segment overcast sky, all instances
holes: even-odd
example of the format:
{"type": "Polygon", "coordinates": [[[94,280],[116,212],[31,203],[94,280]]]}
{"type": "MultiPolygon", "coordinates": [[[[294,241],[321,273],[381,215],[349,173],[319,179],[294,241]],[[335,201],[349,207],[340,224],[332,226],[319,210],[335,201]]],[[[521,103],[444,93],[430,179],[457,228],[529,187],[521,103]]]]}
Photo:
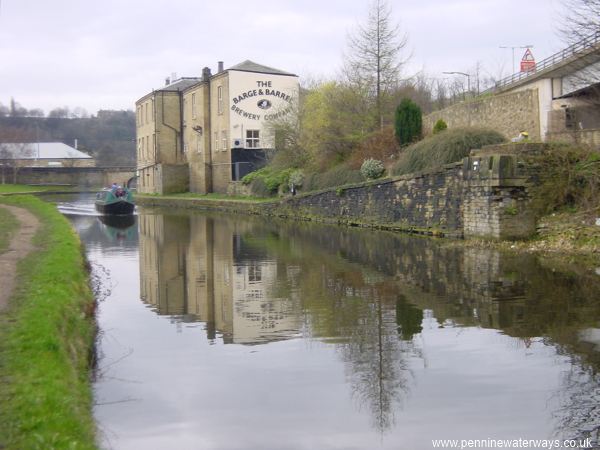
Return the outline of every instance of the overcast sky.
{"type": "MultiPolygon", "coordinates": [[[[215,72],[218,60],[224,61],[226,68],[248,59],[297,74],[301,77],[334,77],[340,67],[347,35],[357,24],[365,21],[371,0],[211,0],[0,0],[0,103],[8,105],[12,96],[27,109],[38,107],[47,112],[56,106],[83,107],[93,114],[99,109],[133,109],[136,100],[152,90],[163,86],[165,78],[174,72],[179,76],[200,76],[203,66],[209,66],[215,72]]],[[[497,77],[512,73],[512,51],[498,46],[534,45],[533,54],[539,61],[564,47],[555,29],[561,17],[561,0],[390,0],[394,19],[409,36],[410,63],[403,75],[407,77],[423,69],[428,77],[449,77],[443,71],[471,72],[477,61],[481,62],[485,74],[497,77]]],[[[518,48],[514,53],[517,65],[524,50],[518,48]]]]}

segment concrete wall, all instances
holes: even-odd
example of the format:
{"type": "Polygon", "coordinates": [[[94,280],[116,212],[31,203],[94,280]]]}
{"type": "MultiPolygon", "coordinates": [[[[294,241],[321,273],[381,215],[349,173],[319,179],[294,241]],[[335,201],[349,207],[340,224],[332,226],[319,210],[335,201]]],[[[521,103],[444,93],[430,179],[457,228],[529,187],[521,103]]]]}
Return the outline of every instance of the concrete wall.
{"type": "Polygon", "coordinates": [[[423,118],[423,135],[430,135],[436,121],[441,118],[447,123],[449,128],[473,126],[491,128],[510,138],[517,136],[522,131],[527,131],[532,139],[541,140],[540,115],[537,90],[527,90],[475,99],[456,104],[442,110],[433,112],[423,118]]]}

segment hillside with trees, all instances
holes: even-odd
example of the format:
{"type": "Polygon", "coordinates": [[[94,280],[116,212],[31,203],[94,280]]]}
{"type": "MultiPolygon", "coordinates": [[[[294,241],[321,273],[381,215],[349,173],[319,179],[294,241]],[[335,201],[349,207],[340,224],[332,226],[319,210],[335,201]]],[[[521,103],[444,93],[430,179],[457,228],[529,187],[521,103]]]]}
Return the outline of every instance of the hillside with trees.
{"type": "Polygon", "coordinates": [[[72,112],[67,108],[57,108],[51,111],[46,117],[41,110],[36,108],[28,110],[12,100],[9,108],[0,104],[0,142],[62,142],[73,147],[76,140],[78,149],[95,157],[99,166],[134,166],[136,160],[135,137],[135,115],[133,111],[120,111],[102,110],[95,116],[89,117],[83,108],[75,108],[72,112]]]}

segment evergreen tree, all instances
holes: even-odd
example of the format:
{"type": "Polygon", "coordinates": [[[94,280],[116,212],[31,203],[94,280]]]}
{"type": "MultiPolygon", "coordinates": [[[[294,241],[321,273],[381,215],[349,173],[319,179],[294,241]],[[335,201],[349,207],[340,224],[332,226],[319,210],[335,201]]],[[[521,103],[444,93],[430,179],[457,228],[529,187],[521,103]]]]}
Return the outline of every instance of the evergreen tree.
{"type": "Polygon", "coordinates": [[[420,138],[422,130],[422,112],[418,105],[409,99],[404,98],[398,106],[395,112],[395,119],[394,123],[395,127],[395,135],[398,141],[401,146],[409,144],[420,138]]]}

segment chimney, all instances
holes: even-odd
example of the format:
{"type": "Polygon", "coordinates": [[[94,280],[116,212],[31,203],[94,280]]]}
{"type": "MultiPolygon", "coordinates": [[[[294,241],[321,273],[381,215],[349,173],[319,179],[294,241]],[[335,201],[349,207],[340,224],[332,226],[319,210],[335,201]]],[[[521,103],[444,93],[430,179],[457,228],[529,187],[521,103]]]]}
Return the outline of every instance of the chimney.
{"type": "Polygon", "coordinates": [[[77,149],[78,149],[78,139],[74,139],[74,148],[77,149]]]}
{"type": "Polygon", "coordinates": [[[202,71],[202,79],[204,82],[208,82],[211,76],[211,71],[209,67],[204,67],[202,71]]]}
{"type": "Polygon", "coordinates": [[[219,73],[223,72],[224,68],[224,63],[223,61],[219,61],[218,64],[218,73],[219,73]]]}
{"type": "Polygon", "coordinates": [[[165,79],[165,86],[169,86],[170,84],[170,79],[171,78],[167,77],[165,79]]]}
{"type": "Polygon", "coordinates": [[[176,72],[172,72],[171,75],[171,82],[173,82],[174,83],[177,79],[177,74],[176,72]]]}

